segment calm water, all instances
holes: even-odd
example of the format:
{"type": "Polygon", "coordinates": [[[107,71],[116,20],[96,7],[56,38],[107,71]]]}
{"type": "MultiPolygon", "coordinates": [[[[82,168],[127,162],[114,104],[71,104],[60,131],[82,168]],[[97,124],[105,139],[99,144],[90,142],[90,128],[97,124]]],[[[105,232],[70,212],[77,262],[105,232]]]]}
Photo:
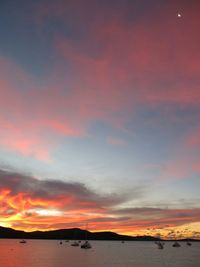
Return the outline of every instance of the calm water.
{"type": "Polygon", "coordinates": [[[68,243],[64,242],[60,246],[59,241],[51,240],[30,240],[25,244],[20,244],[18,240],[0,240],[0,267],[106,267],[184,267],[200,267],[200,243],[193,243],[191,247],[187,247],[185,243],[181,243],[181,248],[173,248],[171,242],[166,242],[164,250],[159,250],[153,242],[125,242],[125,243],[109,241],[91,241],[93,248],[89,250],[80,249],[80,247],[73,247],[68,243]]]}

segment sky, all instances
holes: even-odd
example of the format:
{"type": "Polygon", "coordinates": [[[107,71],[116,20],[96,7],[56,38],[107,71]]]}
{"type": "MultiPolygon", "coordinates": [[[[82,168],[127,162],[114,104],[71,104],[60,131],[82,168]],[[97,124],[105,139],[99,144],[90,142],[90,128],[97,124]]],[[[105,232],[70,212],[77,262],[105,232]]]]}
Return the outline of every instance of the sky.
{"type": "Polygon", "coordinates": [[[113,231],[119,233],[133,235],[151,235],[171,238],[180,237],[200,238],[200,199],[199,195],[200,157],[200,31],[199,2],[195,0],[72,0],[1,0],[0,5],[0,195],[0,225],[26,231],[58,229],[76,227],[85,228],[86,223],[90,231],[113,231]]]}

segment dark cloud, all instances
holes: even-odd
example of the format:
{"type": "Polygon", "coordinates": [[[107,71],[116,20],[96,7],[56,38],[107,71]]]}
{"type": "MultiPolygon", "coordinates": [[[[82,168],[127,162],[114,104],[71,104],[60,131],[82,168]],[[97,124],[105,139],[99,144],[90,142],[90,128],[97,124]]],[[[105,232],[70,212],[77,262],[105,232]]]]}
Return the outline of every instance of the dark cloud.
{"type": "Polygon", "coordinates": [[[124,214],[140,215],[144,214],[146,216],[157,215],[161,215],[162,217],[173,218],[185,218],[193,216],[198,217],[200,216],[200,208],[181,209],[174,209],[170,208],[166,209],[150,207],[141,207],[139,208],[136,207],[132,208],[112,209],[113,214],[119,214],[117,215],[124,214]]]}
{"type": "Polygon", "coordinates": [[[74,201],[71,201],[70,205],[75,205],[77,202],[79,206],[85,206],[99,208],[109,207],[115,205],[125,202],[132,197],[129,195],[110,194],[110,195],[103,196],[93,191],[85,186],[84,184],[76,182],[67,182],[56,180],[40,180],[36,178],[30,176],[4,170],[0,170],[0,188],[10,190],[10,195],[14,196],[22,193],[29,197],[33,199],[41,199],[47,201],[58,201],[66,198],[70,198],[74,201]]]}
{"type": "Polygon", "coordinates": [[[118,214],[134,214],[132,215],[137,214],[158,214],[163,210],[160,208],[155,208],[144,207],[140,208],[125,208],[113,210],[113,213],[118,214]]]}
{"type": "Polygon", "coordinates": [[[100,222],[119,222],[126,221],[132,219],[132,217],[130,216],[118,217],[114,217],[110,216],[108,217],[103,217],[99,218],[89,219],[88,222],[97,222],[95,223],[100,222]]]}
{"type": "Polygon", "coordinates": [[[153,227],[157,229],[164,229],[173,226],[180,226],[189,223],[195,222],[199,222],[200,220],[200,208],[180,209],[167,209],[148,207],[143,207],[137,208],[133,207],[133,208],[112,209],[111,213],[114,215],[121,216],[130,216],[128,217],[130,218],[125,221],[126,226],[131,227],[129,226],[135,227],[133,226],[146,227],[153,227]]]}

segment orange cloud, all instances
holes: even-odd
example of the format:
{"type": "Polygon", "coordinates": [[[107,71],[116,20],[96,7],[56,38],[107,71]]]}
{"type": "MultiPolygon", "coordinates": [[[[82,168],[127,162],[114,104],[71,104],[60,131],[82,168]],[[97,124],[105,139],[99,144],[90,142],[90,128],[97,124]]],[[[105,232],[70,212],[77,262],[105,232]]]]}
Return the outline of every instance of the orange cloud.
{"type": "MultiPolygon", "coordinates": [[[[4,226],[8,226],[29,231],[34,230],[55,229],[73,227],[83,227],[87,221],[90,225],[90,230],[94,231],[107,230],[117,231],[123,233],[146,233],[148,228],[155,229],[150,232],[154,233],[160,229],[171,229],[186,226],[191,223],[196,223],[200,221],[200,209],[196,208],[186,209],[180,209],[142,208],[118,208],[119,204],[124,204],[131,197],[112,195],[102,196],[85,187],[82,183],[71,183],[53,180],[39,180],[33,177],[23,175],[6,171],[0,170],[0,198],[1,202],[0,207],[0,221],[4,226]]],[[[194,229],[198,230],[198,226],[194,229]]]]}
{"type": "Polygon", "coordinates": [[[45,224],[50,228],[55,228],[55,225],[62,224],[66,227],[71,224],[75,224],[89,220],[87,219],[97,218],[107,213],[108,206],[113,204],[122,202],[125,198],[116,196],[107,196],[103,197],[88,189],[83,185],[79,183],[70,183],[52,180],[38,180],[32,177],[6,171],[0,170],[0,198],[1,202],[0,209],[0,221],[5,223],[6,222],[11,226],[21,228],[23,224],[25,229],[29,229],[38,227],[38,229],[47,227],[45,224]]]}

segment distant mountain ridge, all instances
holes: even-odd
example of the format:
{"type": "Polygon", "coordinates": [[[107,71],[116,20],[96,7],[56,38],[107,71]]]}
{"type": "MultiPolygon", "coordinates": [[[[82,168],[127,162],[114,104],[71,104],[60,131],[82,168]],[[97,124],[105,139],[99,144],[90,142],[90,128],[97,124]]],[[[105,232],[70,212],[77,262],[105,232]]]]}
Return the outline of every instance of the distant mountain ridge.
{"type": "Polygon", "coordinates": [[[114,232],[104,231],[106,232],[91,232],[77,228],[67,229],[54,230],[46,231],[39,231],[27,232],[19,230],[15,230],[11,228],[8,228],[0,226],[0,238],[9,238],[30,239],[74,239],[76,238],[78,240],[85,239],[86,233],[87,231],[87,238],[90,240],[107,240],[140,241],[154,241],[159,240],[161,239],[149,236],[135,236],[121,235],[114,232]]]}
{"type": "MultiPolygon", "coordinates": [[[[10,228],[0,226],[0,239],[3,238],[24,239],[53,239],[57,240],[66,239],[71,240],[75,239],[77,240],[81,240],[85,239],[86,233],[87,231],[87,238],[90,240],[111,240],[115,241],[119,240],[124,241],[158,241],[162,239],[150,236],[135,236],[121,235],[114,232],[109,231],[99,232],[91,232],[77,228],[65,229],[54,230],[44,231],[39,231],[27,232],[10,228]]],[[[200,240],[194,239],[183,239],[181,240],[176,240],[179,241],[189,241],[193,242],[196,241],[200,241],[200,240]]],[[[171,240],[167,240],[165,241],[169,241],[171,240]]]]}

